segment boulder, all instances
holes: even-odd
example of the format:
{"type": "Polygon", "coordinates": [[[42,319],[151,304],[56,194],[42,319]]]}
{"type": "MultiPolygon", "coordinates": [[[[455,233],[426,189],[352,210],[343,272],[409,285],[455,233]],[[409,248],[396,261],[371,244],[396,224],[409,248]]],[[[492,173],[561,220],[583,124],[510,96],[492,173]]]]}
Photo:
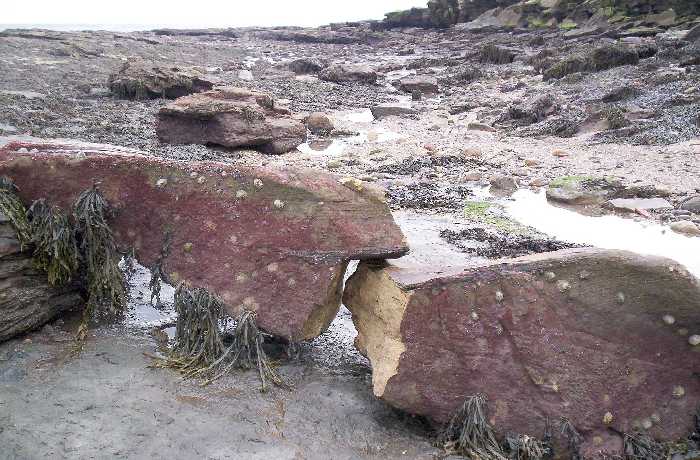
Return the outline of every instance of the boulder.
{"type": "Polygon", "coordinates": [[[158,113],[156,131],[160,141],[175,144],[213,144],[231,148],[246,147],[258,148],[265,153],[278,154],[289,152],[306,141],[306,128],[302,123],[291,117],[287,109],[276,107],[274,99],[267,94],[240,88],[226,87],[215,90],[183,97],[161,108],[158,113]]]}
{"type": "Polygon", "coordinates": [[[162,269],[171,283],[185,282],[217,294],[234,316],[244,308],[257,311],[258,325],[267,332],[294,341],[312,339],[325,330],[339,308],[345,268],[349,260],[397,257],[407,252],[407,246],[380,192],[375,188],[356,179],[343,179],[315,170],[230,165],[225,163],[168,161],[119,147],[66,141],[27,140],[10,142],[0,148],[0,174],[14,179],[25,204],[42,197],[63,208],[70,206],[80,193],[96,182],[116,213],[110,222],[120,248],[134,248],[137,260],[149,268],[158,260],[164,241],[170,239],[170,249],[162,269]]]}
{"type": "Polygon", "coordinates": [[[67,311],[82,306],[83,300],[76,286],[54,287],[49,285],[46,273],[34,269],[31,252],[22,252],[14,229],[5,215],[0,213],[0,343],[41,327],[67,311]]]}
{"type": "Polygon", "coordinates": [[[374,84],[377,80],[377,72],[368,66],[364,65],[338,64],[334,64],[322,70],[319,75],[320,80],[338,83],[353,82],[357,82],[369,84],[374,84]]]}
{"type": "Polygon", "coordinates": [[[415,109],[409,106],[395,103],[384,103],[371,107],[371,112],[375,119],[380,119],[392,116],[397,116],[399,117],[415,115],[417,112],[415,109]]]}
{"type": "Polygon", "coordinates": [[[334,127],[333,123],[329,117],[325,114],[320,112],[313,112],[305,119],[305,123],[308,130],[312,133],[316,135],[328,135],[333,131],[334,127]]]}
{"type": "Polygon", "coordinates": [[[411,93],[415,91],[419,91],[424,94],[435,93],[439,92],[438,81],[436,77],[428,75],[416,75],[414,76],[409,76],[402,78],[399,82],[399,87],[403,92],[411,93]]]}
{"type": "MultiPolygon", "coordinates": [[[[600,205],[609,200],[620,197],[620,191],[623,187],[619,182],[606,178],[600,178],[585,176],[564,176],[551,181],[546,192],[547,199],[552,201],[574,205],[600,205]]],[[[559,156],[555,151],[555,156],[559,156]]]]}
{"type": "MultiPolygon", "coordinates": [[[[445,423],[468,396],[483,393],[489,398],[489,419],[499,434],[518,433],[541,438],[547,420],[555,424],[565,416],[582,435],[585,443],[619,433],[640,429],[657,440],[678,440],[693,430],[693,418],[700,403],[700,353],[689,337],[700,332],[700,282],[683,267],[670,260],[619,251],[583,248],[539,254],[463,269],[447,269],[421,264],[417,255],[412,263],[399,260],[383,267],[362,263],[347,284],[343,303],[351,310],[358,333],[355,345],[371,361],[374,394],[397,408],[445,423]]],[[[560,429],[552,428],[557,454],[567,450],[560,429]]]]}
{"type": "Polygon", "coordinates": [[[123,63],[117,71],[109,77],[108,85],[112,94],[120,98],[134,99],[165,98],[173,99],[190,94],[209,90],[213,88],[214,82],[194,68],[182,68],[173,66],[157,65],[151,62],[140,60],[130,60],[123,63]]]}
{"type": "Polygon", "coordinates": [[[290,70],[296,74],[300,74],[304,75],[309,74],[314,74],[320,72],[323,68],[327,66],[327,63],[316,58],[300,58],[290,62],[288,65],[289,70],[290,70]]]}

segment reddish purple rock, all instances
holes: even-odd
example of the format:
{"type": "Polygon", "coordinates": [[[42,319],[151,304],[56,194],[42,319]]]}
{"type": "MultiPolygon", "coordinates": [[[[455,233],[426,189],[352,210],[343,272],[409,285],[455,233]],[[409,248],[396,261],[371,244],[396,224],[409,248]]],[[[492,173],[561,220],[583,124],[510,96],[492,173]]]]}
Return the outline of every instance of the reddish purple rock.
{"type": "Polygon", "coordinates": [[[12,142],[0,148],[0,174],[10,176],[19,188],[19,194],[26,204],[41,197],[63,208],[70,207],[78,195],[96,181],[116,212],[112,224],[121,247],[134,247],[140,263],[148,267],[156,261],[167,232],[172,232],[172,247],[163,269],[174,282],[183,281],[219,294],[234,315],[244,308],[257,310],[259,325],[268,332],[294,341],[313,338],[324,331],[339,309],[343,277],[347,260],[397,257],[407,252],[407,246],[383,199],[383,194],[359,181],[341,180],[331,175],[312,170],[241,167],[212,162],[182,163],[142,155],[135,151],[112,146],[39,140],[35,142],[12,142]]]}
{"type": "Polygon", "coordinates": [[[623,433],[639,429],[660,440],[677,440],[691,433],[694,415],[700,404],[700,350],[689,337],[700,332],[700,284],[684,267],[664,258],[642,256],[626,252],[591,249],[575,249],[525,257],[466,270],[460,274],[427,276],[422,268],[411,270],[411,266],[378,268],[363,263],[348,282],[344,299],[358,330],[357,347],[372,361],[374,394],[397,407],[444,423],[468,396],[483,392],[488,396],[491,421],[498,432],[541,436],[547,418],[554,423],[566,416],[583,435],[589,451],[599,445],[622,445],[609,440],[609,426],[623,433]]]}
{"type": "Polygon", "coordinates": [[[179,98],[159,110],[157,121],[157,135],[161,141],[174,144],[213,144],[231,148],[246,147],[257,148],[266,153],[277,154],[289,152],[306,141],[306,128],[303,123],[291,117],[287,109],[277,108],[272,97],[266,94],[240,88],[227,87],[179,98]]]}

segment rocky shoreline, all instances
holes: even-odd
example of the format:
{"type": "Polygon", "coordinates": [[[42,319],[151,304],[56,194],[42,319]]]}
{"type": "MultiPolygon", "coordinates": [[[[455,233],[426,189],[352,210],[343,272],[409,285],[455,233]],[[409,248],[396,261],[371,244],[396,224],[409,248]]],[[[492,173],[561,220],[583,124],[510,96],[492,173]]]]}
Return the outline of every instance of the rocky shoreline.
{"type": "MultiPolygon", "coordinates": [[[[273,345],[281,374],[296,384],[293,392],[256,393],[250,374],[229,376],[204,390],[165,371],[148,369],[142,352],[157,353],[170,322],[103,323],[94,329],[85,355],[71,357],[69,340],[77,319],[70,315],[39,330],[0,345],[0,441],[10,446],[8,458],[100,456],[103,448],[118,458],[328,458],[416,458],[445,458],[449,453],[433,445],[435,422],[445,423],[466,395],[480,391],[477,380],[451,370],[507,358],[500,380],[478,365],[493,393],[492,422],[509,430],[543,430],[549,419],[565,416],[581,429],[581,459],[623,450],[624,433],[641,431],[666,441],[691,433],[698,394],[692,371],[697,364],[697,264],[691,254],[700,247],[700,24],[692,11],[648,12],[633,18],[537,6],[537,13],[516,1],[450,16],[440,10],[449,28],[418,28],[446,2],[431,2],[431,10],[376,22],[337,24],[320,28],[161,30],[142,32],[7,30],[0,33],[0,171],[17,178],[24,201],[47,197],[64,206],[98,174],[112,203],[146,220],[118,218],[119,240],[145,251],[144,265],[155,263],[168,222],[190,216],[177,241],[176,272],[228,297],[232,304],[253,305],[267,331],[292,342],[303,340],[297,360],[284,358],[282,345],[273,345]],[[264,252],[237,238],[226,240],[204,233],[237,224],[264,252]],[[463,361],[459,331],[475,332],[480,348],[463,361]],[[363,261],[345,289],[345,305],[336,318],[348,261],[363,261]],[[439,341],[427,305],[435,306],[451,340],[439,341]],[[629,244],[594,233],[608,221],[611,233],[627,228],[629,244]],[[148,166],[119,166],[119,155],[134,155],[136,149],[148,166]],[[264,265],[244,294],[227,290],[264,265]],[[517,413],[523,400],[538,404],[528,425],[517,413]],[[211,207],[207,216],[178,202],[184,196],[211,207]],[[608,320],[626,327],[625,343],[614,341],[608,320]],[[589,245],[661,256],[682,262],[595,249],[589,245]],[[462,304],[466,286],[482,286],[469,305],[462,304]],[[296,283],[277,290],[271,279],[283,275],[296,283]],[[522,378],[521,394],[497,382],[522,378]],[[657,349],[669,354],[663,365],[651,365],[657,349]],[[246,261],[231,275],[223,259],[246,261]],[[143,442],[162,430],[169,434],[153,446],[143,442]],[[376,260],[401,256],[410,248],[410,255],[387,265],[376,260]],[[81,422],[86,442],[69,427],[81,422]],[[47,395],[46,402],[33,403],[35,391],[47,395]],[[289,302],[279,307],[274,298],[282,292],[289,302]],[[105,425],[115,434],[97,441],[105,425]],[[239,441],[234,449],[224,437],[232,433],[239,441]],[[581,366],[574,359],[596,349],[581,366]],[[149,170],[141,179],[123,172],[149,170]],[[143,195],[136,199],[124,191],[137,188],[143,195]],[[98,398],[100,387],[109,389],[109,399],[98,398]],[[625,376],[602,378],[619,368],[625,376]],[[546,324],[552,338],[537,335],[546,324]],[[206,254],[199,254],[199,241],[206,241],[206,254]],[[128,419],[131,429],[110,419],[128,419]],[[651,385],[655,371],[666,376],[651,385]],[[582,222],[575,236],[570,222],[582,222]],[[645,399],[630,396],[644,388],[645,399]],[[70,178],[69,188],[55,178],[70,178]]],[[[132,308],[160,318],[161,313],[139,294],[129,300],[132,308]]],[[[554,434],[558,458],[566,458],[566,438],[554,434]]]]}

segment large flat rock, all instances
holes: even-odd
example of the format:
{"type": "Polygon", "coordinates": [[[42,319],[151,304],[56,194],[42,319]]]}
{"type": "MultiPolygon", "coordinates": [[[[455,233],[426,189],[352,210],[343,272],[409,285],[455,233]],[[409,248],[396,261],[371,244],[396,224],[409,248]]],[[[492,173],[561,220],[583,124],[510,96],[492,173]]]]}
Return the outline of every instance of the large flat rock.
{"type": "Polygon", "coordinates": [[[11,177],[20,189],[19,194],[26,203],[41,198],[65,208],[96,181],[116,212],[112,223],[119,244],[125,248],[134,246],[139,263],[149,267],[157,260],[167,233],[172,233],[171,249],[164,268],[173,283],[184,281],[219,294],[233,315],[244,308],[257,310],[259,325],[268,332],[292,340],[312,339],[325,330],[339,308],[343,277],[347,261],[354,259],[373,259],[399,256],[407,252],[407,246],[384,201],[382,192],[356,180],[342,179],[314,170],[244,167],[212,162],[181,163],[151,157],[120,147],[63,141],[27,140],[0,140],[0,173],[11,177]]]}
{"type": "Polygon", "coordinates": [[[352,313],[358,332],[356,346],[372,361],[374,393],[392,405],[412,413],[425,415],[436,421],[444,423],[468,396],[483,392],[489,397],[490,419],[499,433],[521,433],[541,437],[547,419],[554,422],[566,416],[589,442],[611,437],[604,418],[611,413],[610,426],[622,432],[646,428],[650,436],[671,441],[685,436],[692,430],[693,417],[700,402],[700,348],[690,344],[692,334],[700,334],[700,282],[681,266],[668,259],[642,256],[627,252],[585,248],[547,253],[465,268],[457,274],[453,269],[441,274],[421,261],[378,267],[362,263],[347,284],[344,301],[352,313]]]}

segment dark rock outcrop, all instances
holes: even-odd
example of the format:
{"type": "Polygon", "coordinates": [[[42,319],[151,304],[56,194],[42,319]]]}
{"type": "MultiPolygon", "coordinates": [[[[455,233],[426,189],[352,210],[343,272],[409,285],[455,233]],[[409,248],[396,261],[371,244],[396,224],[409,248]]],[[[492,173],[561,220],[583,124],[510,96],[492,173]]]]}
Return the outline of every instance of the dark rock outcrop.
{"type": "Polygon", "coordinates": [[[83,299],[75,286],[58,287],[50,286],[46,274],[36,269],[30,252],[22,252],[14,229],[5,215],[0,213],[0,343],[39,328],[69,310],[82,307],[83,299]]]}
{"type": "Polygon", "coordinates": [[[212,89],[214,82],[195,69],[163,66],[140,60],[128,60],[116,72],[109,77],[108,85],[112,94],[120,98],[137,99],[144,99],[165,97],[172,99],[191,94],[212,89]]]}
{"type": "Polygon", "coordinates": [[[169,281],[204,288],[219,296],[233,317],[245,309],[256,311],[258,325],[269,333],[294,341],[312,339],[325,330],[338,311],[346,265],[350,259],[372,259],[401,256],[408,250],[401,231],[395,223],[380,191],[356,179],[343,179],[315,170],[242,166],[212,162],[185,162],[168,161],[127,149],[106,145],[35,140],[9,143],[0,148],[0,174],[12,178],[18,187],[20,197],[26,204],[41,197],[64,209],[72,205],[78,195],[98,180],[101,190],[117,215],[110,221],[119,247],[134,248],[137,261],[150,268],[159,258],[164,241],[171,239],[170,249],[162,268],[169,281]]]}
{"type": "Polygon", "coordinates": [[[287,109],[277,108],[272,97],[266,94],[239,88],[228,87],[180,98],[159,110],[156,130],[160,141],[175,144],[212,144],[235,148],[240,147],[253,147],[272,154],[282,154],[294,149],[306,140],[306,128],[302,123],[291,117],[287,109]]]}

